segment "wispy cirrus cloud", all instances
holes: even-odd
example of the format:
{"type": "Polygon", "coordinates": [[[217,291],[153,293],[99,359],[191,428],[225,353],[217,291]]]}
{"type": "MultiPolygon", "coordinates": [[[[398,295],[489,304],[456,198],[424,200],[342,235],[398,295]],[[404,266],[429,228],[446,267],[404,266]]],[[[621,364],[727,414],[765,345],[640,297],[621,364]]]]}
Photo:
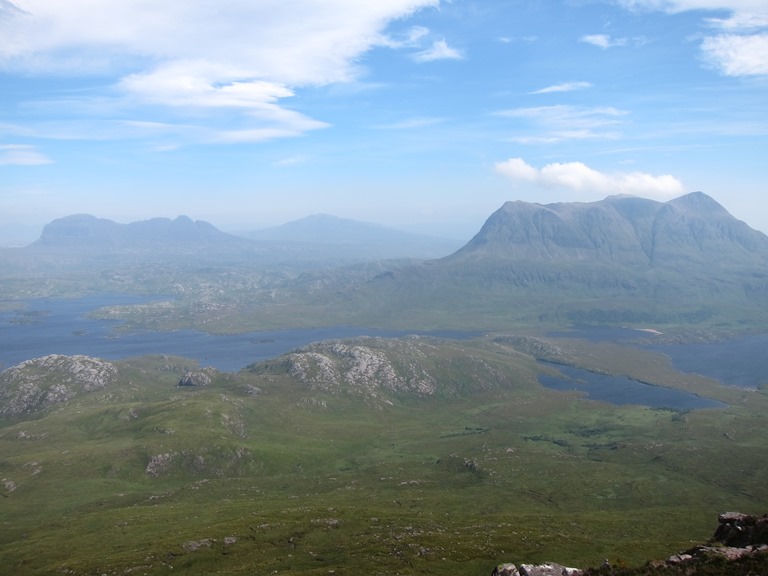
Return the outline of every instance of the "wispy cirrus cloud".
{"type": "Polygon", "coordinates": [[[413,59],[417,62],[430,62],[438,60],[459,60],[464,59],[464,55],[458,50],[449,46],[447,42],[443,39],[434,41],[430,47],[412,55],[413,59]]]}
{"type": "Polygon", "coordinates": [[[562,188],[577,192],[593,192],[603,194],[627,194],[661,198],[670,198],[683,192],[684,188],[681,182],[672,175],[654,175],[642,172],[627,172],[607,173],[596,170],[580,162],[552,163],[539,168],[534,167],[521,158],[511,158],[495,165],[496,171],[516,183],[524,182],[545,188],[562,188]]]}
{"type": "Polygon", "coordinates": [[[541,94],[558,93],[569,92],[587,89],[593,86],[590,82],[581,81],[579,82],[567,82],[549,86],[528,93],[534,95],[541,94]]]}
{"type": "Polygon", "coordinates": [[[51,159],[39,151],[35,146],[29,145],[0,145],[0,166],[7,166],[11,165],[22,166],[34,166],[54,163],[51,159]]]}
{"type": "Polygon", "coordinates": [[[579,40],[582,42],[596,46],[603,49],[607,49],[617,47],[638,47],[647,44],[648,40],[644,37],[615,37],[605,34],[591,34],[581,36],[579,40]]]}
{"type": "Polygon", "coordinates": [[[523,134],[512,137],[511,140],[525,144],[543,144],[560,142],[566,140],[599,139],[611,139],[620,137],[616,129],[623,122],[622,118],[628,114],[626,111],[612,107],[586,107],[567,105],[557,105],[553,106],[529,107],[504,110],[494,113],[498,116],[516,120],[519,125],[519,129],[532,131],[535,135],[523,134]]]}
{"type": "Polygon", "coordinates": [[[432,117],[414,117],[387,124],[381,124],[373,126],[374,128],[386,130],[411,130],[429,127],[444,122],[444,118],[432,117]]]}
{"type": "Polygon", "coordinates": [[[631,9],[641,9],[660,10],[670,13],[676,13],[693,10],[726,11],[731,13],[726,17],[704,17],[704,23],[719,33],[706,35],[700,43],[704,62],[728,76],[755,76],[768,75],[768,4],[763,0],[619,0],[619,4],[631,9]]]}
{"type": "Polygon", "coordinates": [[[588,35],[585,35],[580,38],[580,41],[586,43],[605,49],[618,46],[625,46],[628,42],[628,38],[614,38],[605,34],[592,34],[588,35]]]}
{"type": "MultiPolygon", "coordinates": [[[[123,116],[136,120],[154,121],[168,113],[200,123],[201,133],[217,131],[212,115],[228,114],[229,125],[240,124],[239,130],[224,130],[207,141],[254,141],[300,134],[327,126],[326,122],[308,117],[285,104],[299,88],[353,82],[363,73],[359,58],[373,47],[422,47],[427,30],[416,26],[399,39],[387,39],[383,33],[390,23],[425,8],[438,6],[441,0],[390,0],[370,3],[353,0],[299,0],[283,4],[267,0],[221,0],[213,4],[199,0],[167,0],[150,4],[143,0],[123,0],[119,3],[95,2],[91,0],[0,0],[0,70],[28,75],[81,76],[91,74],[115,78],[113,86],[98,96],[105,101],[118,102],[123,116]],[[199,111],[208,111],[208,121],[199,111]]],[[[423,60],[458,57],[458,52],[439,41],[420,53],[423,60]]],[[[88,116],[87,106],[81,106],[81,114],[88,116]]]]}

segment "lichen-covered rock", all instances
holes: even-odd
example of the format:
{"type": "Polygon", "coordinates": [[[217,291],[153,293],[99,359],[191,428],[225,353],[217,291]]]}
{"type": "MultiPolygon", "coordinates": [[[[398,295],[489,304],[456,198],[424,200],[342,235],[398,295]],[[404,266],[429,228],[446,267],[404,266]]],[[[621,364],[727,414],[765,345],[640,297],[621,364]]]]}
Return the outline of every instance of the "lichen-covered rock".
{"type": "Polygon", "coordinates": [[[7,369],[0,373],[0,417],[13,417],[33,413],[53,405],[65,402],[80,394],[103,389],[115,383],[118,377],[118,367],[113,363],[82,355],[68,356],[56,354],[29,360],[7,369]]]}
{"type": "Polygon", "coordinates": [[[251,372],[270,375],[285,374],[313,391],[334,394],[351,394],[363,396],[378,404],[390,404],[395,396],[410,395],[428,397],[437,395],[454,396],[483,389],[507,385],[511,375],[491,365],[485,357],[476,350],[455,343],[450,345],[441,342],[439,346],[430,338],[413,336],[401,338],[364,337],[340,341],[334,340],[314,343],[277,358],[249,366],[251,372]]]}
{"type": "Polygon", "coordinates": [[[536,565],[532,564],[522,564],[518,567],[514,564],[509,563],[500,565],[494,568],[492,572],[492,576],[580,576],[584,573],[580,569],[563,566],[559,564],[549,562],[536,565]]]}
{"type": "Polygon", "coordinates": [[[193,371],[187,371],[183,377],[179,380],[178,385],[180,387],[196,387],[207,386],[211,384],[213,378],[217,373],[216,369],[209,367],[207,367],[202,369],[193,371]]]}

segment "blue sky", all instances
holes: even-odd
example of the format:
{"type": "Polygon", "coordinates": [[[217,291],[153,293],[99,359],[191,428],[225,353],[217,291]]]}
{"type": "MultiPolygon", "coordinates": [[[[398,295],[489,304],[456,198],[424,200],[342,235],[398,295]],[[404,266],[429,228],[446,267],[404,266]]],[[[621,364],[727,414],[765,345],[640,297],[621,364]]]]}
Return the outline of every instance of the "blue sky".
{"type": "Polygon", "coordinates": [[[37,234],[44,223],[67,214],[88,213],[122,222],[185,214],[229,230],[253,229],[321,213],[469,239],[489,214],[509,199],[535,202],[594,201],[616,193],[666,200],[690,191],[703,190],[752,226],[768,233],[768,2],[764,0],[220,0],[101,0],[0,0],[0,227],[10,235],[37,234]]]}

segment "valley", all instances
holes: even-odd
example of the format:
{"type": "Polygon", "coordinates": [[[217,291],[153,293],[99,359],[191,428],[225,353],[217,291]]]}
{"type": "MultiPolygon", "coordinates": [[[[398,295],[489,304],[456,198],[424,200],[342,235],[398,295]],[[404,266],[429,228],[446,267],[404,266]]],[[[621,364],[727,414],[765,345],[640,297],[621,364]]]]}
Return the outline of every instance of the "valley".
{"type": "Polygon", "coordinates": [[[464,248],[436,259],[344,260],[335,239],[305,258],[271,241],[223,236],[209,225],[182,218],[122,226],[81,216],[50,227],[36,246],[1,251],[0,326],[5,367],[0,374],[0,565],[10,574],[265,574],[269,573],[480,574],[503,562],[557,562],[567,566],[640,565],[707,540],[720,512],[763,513],[768,504],[768,391],[763,349],[768,308],[768,238],[733,219],[711,199],[697,192],[668,203],[617,198],[584,205],[505,204],[464,248]]]}

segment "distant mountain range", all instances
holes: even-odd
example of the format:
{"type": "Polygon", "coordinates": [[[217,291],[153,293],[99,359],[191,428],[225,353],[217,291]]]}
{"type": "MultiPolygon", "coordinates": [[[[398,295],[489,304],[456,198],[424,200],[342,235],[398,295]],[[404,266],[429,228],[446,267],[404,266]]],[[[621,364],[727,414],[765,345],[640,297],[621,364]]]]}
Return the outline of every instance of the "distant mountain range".
{"type": "Polygon", "coordinates": [[[39,241],[6,257],[6,271],[21,270],[29,255],[39,254],[44,267],[74,270],[79,263],[113,267],[147,262],[201,264],[212,274],[220,264],[248,265],[250,270],[290,270],[313,273],[284,277],[279,294],[293,304],[308,305],[299,321],[293,314],[295,306],[272,306],[273,299],[266,303],[280,326],[304,322],[320,325],[350,324],[394,327],[476,329],[504,327],[514,323],[566,323],[754,325],[768,321],[768,237],[735,218],[705,193],[695,192],[666,202],[616,195],[597,202],[546,204],[507,202],[489,217],[477,234],[462,247],[451,246],[450,242],[326,215],[316,215],[242,237],[224,233],[208,223],[182,217],[121,224],[87,215],[70,216],[47,224],[39,241]],[[371,267],[341,268],[350,263],[374,263],[371,267]]]}
{"type": "Polygon", "coordinates": [[[378,255],[382,258],[404,257],[417,258],[439,258],[456,250],[461,245],[457,241],[420,234],[406,232],[376,224],[347,219],[325,214],[316,214],[275,227],[243,233],[246,237],[267,242],[292,244],[333,245],[336,250],[340,249],[369,257],[378,255]]]}
{"type": "Polygon", "coordinates": [[[544,205],[524,202],[508,202],[490,216],[479,232],[463,248],[444,258],[381,274],[348,296],[365,302],[370,314],[377,317],[431,317],[452,310],[451,322],[459,326],[476,322],[493,325],[510,321],[568,320],[572,322],[673,323],[732,321],[736,316],[751,320],[768,316],[768,237],[730,215],[722,206],[704,193],[696,192],[665,202],[616,195],[594,203],[564,203],[544,205]]]}
{"type": "Polygon", "coordinates": [[[436,258],[450,253],[458,247],[457,242],[404,232],[378,225],[324,215],[311,216],[276,227],[237,235],[225,233],[209,223],[180,216],[174,219],[158,218],[124,224],[86,214],[80,214],[60,218],[46,225],[40,238],[29,247],[35,250],[75,250],[85,256],[104,253],[153,257],[194,256],[200,258],[253,259],[290,264],[343,264],[355,261],[367,261],[400,258],[436,258]]]}
{"type": "Polygon", "coordinates": [[[119,224],[113,221],[85,214],[69,216],[55,220],[44,227],[40,239],[33,244],[34,247],[51,248],[72,247],[104,250],[127,250],[143,248],[153,249],[223,247],[223,246],[244,248],[248,243],[237,237],[226,234],[205,221],[194,221],[184,215],[174,219],[158,218],[126,224],[119,224]]]}

